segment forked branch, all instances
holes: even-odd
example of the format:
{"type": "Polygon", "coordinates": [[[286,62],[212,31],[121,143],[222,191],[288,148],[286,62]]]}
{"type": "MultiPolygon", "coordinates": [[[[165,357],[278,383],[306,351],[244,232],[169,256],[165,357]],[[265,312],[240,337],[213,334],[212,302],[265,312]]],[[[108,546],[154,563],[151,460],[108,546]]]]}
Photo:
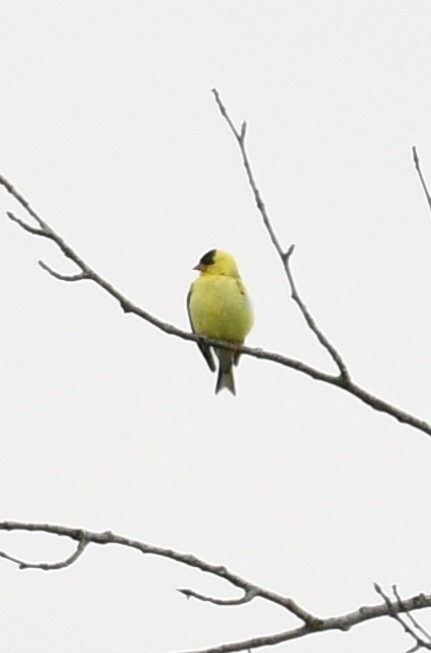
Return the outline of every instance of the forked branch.
{"type": "Polygon", "coordinates": [[[411,609],[406,606],[406,602],[400,597],[396,584],[391,587],[396,600],[396,604],[403,610],[396,610],[394,604],[377,583],[375,583],[375,590],[383,599],[389,611],[389,615],[395,619],[401,626],[406,634],[410,635],[414,639],[415,645],[406,653],[413,653],[421,649],[431,650],[431,636],[419,623],[411,614],[411,609]],[[400,615],[404,613],[404,620],[400,615]]]}
{"type": "Polygon", "coordinates": [[[241,130],[238,132],[223,103],[216,88],[211,90],[222,115],[229,126],[239,146],[243,163],[249,183],[253,193],[257,207],[274,248],[279,256],[288,279],[292,298],[298,306],[308,326],[317,338],[319,342],[329,354],[338,368],[342,378],[348,383],[350,376],[346,365],[338,351],[321,330],[312,316],[310,311],[299,295],[290,266],[290,260],[295,247],[292,243],[286,251],[282,247],[273,227],[260,191],[255,180],[246,148],[246,122],[242,123],[241,130]]]}
{"type": "MultiPolygon", "coordinates": [[[[99,545],[113,544],[136,550],[142,554],[163,557],[184,565],[218,577],[243,593],[243,597],[230,599],[217,599],[190,589],[177,590],[186,597],[209,602],[219,606],[233,606],[248,603],[255,599],[265,600],[282,608],[302,622],[300,626],[284,631],[208,648],[187,653],[231,653],[250,650],[281,643],[308,636],[316,633],[336,630],[347,631],[360,623],[382,617],[393,617],[405,613],[411,619],[411,613],[418,610],[431,607],[431,594],[420,594],[401,600],[398,593],[393,601],[381,594],[384,602],[377,605],[363,606],[351,612],[332,617],[319,618],[301,607],[291,598],[268,590],[230,571],[226,567],[209,563],[191,554],[187,554],[153,545],[107,531],[97,532],[51,524],[31,523],[5,521],[0,523],[0,531],[22,531],[44,533],[68,538],[78,543],[76,550],[65,560],[55,563],[32,563],[20,560],[4,552],[0,552],[0,557],[15,564],[21,569],[38,569],[46,572],[62,569],[77,562],[90,544],[99,545]]],[[[424,636],[420,641],[426,641],[424,636]]]]}
{"type": "MultiPolygon", "coordinates": [[[[132,314],[148,322],[165,333],[182,339],[235,350],[258,359],[271,361],[302,373],[314,379],[341,388],[374,409],[385,413],[406,424],[431,436],[431,425],[370,393],[354,383],[346,372],[341,371],[337,374],[331,374],[287,356],[259,348],[254,348],[211,339],[185,331],[169,323],[163,321],[135,304],[87,264],[63,239],[48,223],[41,218],[25,199],[4,176],[0,175],[0,186],[4,187],[25,210],[35,222],[37,226],[29,224],[11,212],[7,212],[8,218],[27,232],[50,240],[61,250],[65,257],[71,260],[80,271],[76,274],[63,274],[54,270],[43,261],[39,261],[39,265],[53,277],[62,281],[77,282],[85,280],[94,282],[117,301],[124,312],[132,314]]],[[[302,307],[308,323],[315,332],[320,333],[313,319],[306,309],[297,292],[290,269],[288,267],[292,290],[297,302],[302,307]]],[[[290,248],[284,257],[288,260],[293,250],[290,248]]]]}

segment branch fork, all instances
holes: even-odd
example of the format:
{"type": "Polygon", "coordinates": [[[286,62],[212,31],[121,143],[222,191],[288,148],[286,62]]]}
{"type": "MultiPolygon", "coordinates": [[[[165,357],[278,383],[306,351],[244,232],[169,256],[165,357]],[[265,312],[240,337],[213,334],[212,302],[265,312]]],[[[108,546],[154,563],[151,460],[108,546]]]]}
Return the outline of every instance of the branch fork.
{"type": "MultiPolygon", "coordinates": [[[[422,649],[431,650],[431,636],[411,615],[412,611],[431,607],[431,594],[421,593],[408,599],[401,599],[395,584],[392,588],[394,599],[386,595],[379,585],[375,584],[375,590],[383,600],[382,604],[361,607],[350,613],[333,617],[322,618],[314,615],[300,606],[292,599],[258,586],[230,571],[226,567],[209,563],[195,556],[152,545],[107,531],[100,533],[57,525],[0,521],[0,531],[42,532],[68,538],[76,542],[76,547],[68,557],[56,563],[30,563],[0,550],[0,558],[17,565],[20,570],[33,569],[49,572],[63,569],[77,562],[91,544],[103,545],[114,544],[132,548],[146,555],[160,556],[223,579],[243,594],[238,598],[218,598],[187,588],[177,589],[183,596],[219,606],[240,606],[259,598],[277,605],[301,621],[301,625],[286,631],[205,649],[193,653],[230,653],[278,644],[319,632],[334,630],[347,631],[353,626],[378,617],[389,616],[398,621],[406,633],[414,639],[415,644],[410,653],[422,649]]],[[[49,239],[60,249],[65,257],[73,261],[79,270],[76,274],[62,274],[43,261],[38,262],[41,268],[57,280],[68,282],[92,281],[119,302],[124,313],[132,313],[164,332],[182,339],[238,351],[246,355],[280,364],[346,391],[374,409],[386,413],[399,421],[431,436],[431,425],[377,397],[354,383],[343,357],[319,326],[299,294],[291,268],[291,260],[295,247],[292,243],[286,250],[281,245],[267,213],[263,199],[254,177],[246,148],[247,123],[243,122],[239,130],[235,126],[217,90],[213,89],[214,98],[222,116],[226,121],[239,146],[243,165],[257,207],[270,240],[280,259],[285,272],[292,299],[296,304],[307,326],[327,353],[337,369],[337,374],[330,374],[297,360],[259,348],[234,345],[187,332],[161,320],[132,302],[88,265],[33,209],[28,202],[4,176],[0,175],[0,183],[35,222],[36,226],[29,224],[8,210],[7,217],[29,234],[49,239]]],[[[418,154],[414,146],[413,157],[415,166],[430,209],[431,197],[421,170],[418,154]]]]}

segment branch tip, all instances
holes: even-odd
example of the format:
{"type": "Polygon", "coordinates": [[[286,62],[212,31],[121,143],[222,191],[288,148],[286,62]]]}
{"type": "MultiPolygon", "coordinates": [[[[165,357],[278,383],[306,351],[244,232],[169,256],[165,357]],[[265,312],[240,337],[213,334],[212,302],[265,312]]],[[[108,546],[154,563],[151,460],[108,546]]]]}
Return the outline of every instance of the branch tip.
{"type": "Polygon", "coordinates": [[[22,220],[9,211],[6,212],[9,219],[19,225],[23,229],[28,232],[35,235],[43,236],[47,235],[43,230],[32,226],[22,220]]]}
{"type": "Polygon", "coordinates": [[[188,601],[191,597],[191,595],[189,590],[184,588],[177,588],[176,591],[182,594],[188,601]]]}
{"type": "Polygon", "coordinates": [[[296,247],[295,244],[291,244],[288,249],[287,251],[282,254],[282,257],[284,264],[287,264],[290,258],[294,252],[296,247]]]}
{"type": "Polygon", "coordinates": [[[73,275],[65,275],[58,272],[54,270],[47,264],[42,260],[38,260],[38,264],[42,269],[55,278],[62,281],[72,282],[84,280],[91,278],[84,272],[73,275]]]}
{"type": "Polygon", "coordinates": [[[431,196],[428,189],[425,179],[422,172],[416,146],[413,146],[412,148],[414,164],[424,193],[428,204],[431,211],[431,196]]]}

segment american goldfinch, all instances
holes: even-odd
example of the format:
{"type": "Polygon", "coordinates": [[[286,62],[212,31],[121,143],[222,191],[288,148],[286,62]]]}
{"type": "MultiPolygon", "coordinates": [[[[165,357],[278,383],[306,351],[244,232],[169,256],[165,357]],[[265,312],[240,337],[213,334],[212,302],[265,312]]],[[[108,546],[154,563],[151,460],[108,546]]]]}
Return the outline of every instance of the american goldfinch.
{"type": "MultiPolygon", "coordinates": [[[[253,315],[250,301],[240,276],[234,258],[228,253],[218,249],[213,249],[206,253],[193,269],[200,271],[199,277],[192,283],[187,298],[187,308],[190,321],[193,332],[212,338],[242,344],[253,324],[253,315]]],[[[219,361],[218,375],[215,392],[217,393],[223,388],[228,388],[235,396],[235,389],[232,366],[237,364],[241,353],[219,348],[213,348],[219,361]]],[[[198,345],[211,371],[215,372],[216,368],[210,347],[204,344],[198,345]]]]}

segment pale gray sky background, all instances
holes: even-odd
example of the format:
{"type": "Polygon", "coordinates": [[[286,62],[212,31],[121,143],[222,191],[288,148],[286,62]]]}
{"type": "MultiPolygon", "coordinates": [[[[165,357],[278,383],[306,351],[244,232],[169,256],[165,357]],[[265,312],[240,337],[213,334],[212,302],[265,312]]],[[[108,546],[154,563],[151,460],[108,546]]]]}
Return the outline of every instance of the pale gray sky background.
{"type": "MultiPolygon", "coordinates": [[[[334,369],[289,298],[284,275],[257,214],[236,145],[209,92],[216,85],[237,124],[247,118],[249,154],[273,224],[285,246],[295,242],[294,271],[302,296],[321,326],[346,359],[354,379],[369,390],[426,420],[430,418],[431,354],[431,218],[411,162],[411,145],[418,147],[425,173],[431,183],[431,4],[427,1],[223,1],[105,2],[3,0],[0,27],[0,169],[86,261],[137,303],[169,322],[186,328],[185,295],[195,275],[191,268],[208,248],[222,247],[234,253],[253,300],[257,320],[248,344],[275,350],[330,371],[334,369]]],[[[65,272],[73,269],[49,243],[26,234],[4,218],[0,219],[1,381],[2,446],[0,460],[1,518],[57,523],[116,532],[197,555],[289,596],[317,615],[334,615],[378,602],[372,583],[397,584],[403,596],[429,590],[431,438],[373,411],[350,396],[279,366],[244,357],[236,375],[238,396],[214,395],[214,381],[195,345],[167,336],[132,316],[127,316],[95,285],[56,282],[35,264],[40,257],[65,272]]],[[[235,594],[222,583],[172,563],[113,547],[91,547],[79,563],[61,572],[20,571],[6,562],[0,563],[0,650],[9,652],[172,653],[293,627],[297,622],[279,609],[258,602],[238,608],[220,608],[183,599],[174,589],[185,586],[230,597],[235,594]]],[[[356,627],[349,633],[328,633],[282,645],[273,651],[335,653],[406,650],[412,642],[388,619],[356,627]]],[[[72,548],[69,542],[47,537],[1,534],[0,549],[35,560],[62,558],[72,548]]],[[[0,210],[19,210],[11,198],[0,193],[0,210]]],[[[416,614],[431,628],[430,614],[416,614]]]]}

